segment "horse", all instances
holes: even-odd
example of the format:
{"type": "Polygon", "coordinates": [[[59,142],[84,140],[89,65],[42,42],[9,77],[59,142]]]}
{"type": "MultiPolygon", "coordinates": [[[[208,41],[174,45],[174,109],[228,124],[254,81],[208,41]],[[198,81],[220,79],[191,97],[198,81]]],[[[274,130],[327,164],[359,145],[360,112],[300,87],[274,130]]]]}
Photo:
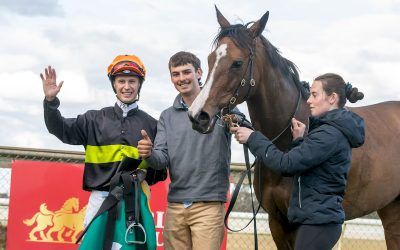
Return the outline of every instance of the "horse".
{"type": "MultiPolygon", "coordinates": [[[[262,132],[265,136],[271,139],[280,150],[286,151],[292,139],[290,128],[290,122],[293,117],[308,125],[310,111],[306,101],[308,94],[303,82],[300,81],[297,68],[293,62],[281,56],[280,51],[261,34],[265,27],[269,16],[268,11],[257,21],[245,25],[239,24],[231,25],[216,7],[217,19],[221,29],[214,41],[214,49],[208,56],[209,70],[205,84],[188,111],[194,129],[202,133],[211,133],[219,114],[229,113],[236,105],[246,101],[252,123],[255,129],[262,132]]],[[[387,249],[398,249],[400,242],[400,154],[397,148],[400,144],[400,101],[390,101],[367,106],[348,108],[363,117],[366,125],[365,145],[352,151],[352,161],[343,203],[347,221],[377,211],[383,225],[387,249]]],[[[293,183],[293,177],[285,177],[268,169],[256,160],[253,184],[257,198],[263,208],[269,215],[269,225],[273,239],[278,249],[293,249],[296,235],[296,226],[289,223],[287,217],[288,205],[293,183]]]]}

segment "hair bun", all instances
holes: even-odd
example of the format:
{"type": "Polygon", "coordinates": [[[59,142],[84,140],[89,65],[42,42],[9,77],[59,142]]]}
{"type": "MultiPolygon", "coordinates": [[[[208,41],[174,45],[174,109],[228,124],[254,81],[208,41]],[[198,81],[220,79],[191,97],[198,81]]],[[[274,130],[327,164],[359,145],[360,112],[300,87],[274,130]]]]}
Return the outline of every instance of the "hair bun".
{"type": "Polygon", "coordinates": [[[351,84],[348,82],[345,84],[345,91],[346,97],[350,95],[352,90],[353,89],[351,84]]]}
{"type": "Polygon", "coordinates": [[[345,86],[345,91],[347,99],[352,103],[354,103],[364,98],[364,94],[363,93],[358,91],[358,88],[353,88],[351,84],[348,81],[345,86]]]}

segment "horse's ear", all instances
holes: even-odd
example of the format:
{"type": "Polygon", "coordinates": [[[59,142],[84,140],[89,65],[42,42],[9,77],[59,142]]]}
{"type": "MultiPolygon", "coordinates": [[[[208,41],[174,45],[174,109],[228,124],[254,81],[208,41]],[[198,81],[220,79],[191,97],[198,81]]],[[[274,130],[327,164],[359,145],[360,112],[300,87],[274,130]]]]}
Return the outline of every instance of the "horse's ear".
{"type": "Polygon", "coordinates": [[[215,6],[217,17],[218,23],[219,23],[221,28],[225,28],[231,26],[229,22],[222,14],[219,10],[215,4],[215,6]]]}
{"type": "Polygon", "coordinates": [[[264,30],[269,17],[269,11],[267,11],[261,18],[261,19],[254,23],[249,29],[249,31],[252,37],[254,38],[259,36],[263,31],[264,30]]]}

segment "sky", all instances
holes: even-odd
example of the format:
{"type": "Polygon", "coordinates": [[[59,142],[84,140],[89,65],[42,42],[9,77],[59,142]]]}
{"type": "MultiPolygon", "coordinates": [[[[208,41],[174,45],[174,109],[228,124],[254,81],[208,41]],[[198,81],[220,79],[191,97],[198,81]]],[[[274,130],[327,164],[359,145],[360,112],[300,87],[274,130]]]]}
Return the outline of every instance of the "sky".
{"type": "MultiPolygon", "coordinates": [[[[365,94],[364,100],[348,106],[362,106],[384,101],[400,100],[400,87],[398,76],[400,69],[400,0],[340,0],[334,1],[312,0],[288,0],[284,1],[256,0],[243,1],[233,0],[206,1],[202,0],[177,1],[101,0],[94,1],[68,0],[0,0],[0,114],[0,146],[4,146],[83,151],[83,147],[64,144],[48,132],[44,124],[42,102],[44,97],[39,74],[50,64],[57,70],[58,80],[63,80],[64,84],[58,96],[61,101],[60,110],[64,117],[75,117],[90,109],[100,109],[114,104],[116,100],[105,70],[117,54],[135,54],[141,58],[147,69],[147,77],[141,92],[139,107],[157,119],[162,111],[172,105],[173,100],[177,93],[170,80],[167,63],[171,55],[182,50],[193,52],[201,59],[205,77],[208,71],[207,56],[212,50],[212,40],[218,32],[214,3],[232,24],[258,20],[266,11],[270,12],[269,19],[263,34],[272,44],[279,48],[283,56],[294,62],[299,69],[301,79],[310,82],[318,75],[329,72],[338,73],[365,94]]],[[[240,145],[233,141],[232,148],[232,162],[243,162],[243,153],[240,145]]],[[[247,107],[243,104],[238,107],[246,113],[247,107]]]]}

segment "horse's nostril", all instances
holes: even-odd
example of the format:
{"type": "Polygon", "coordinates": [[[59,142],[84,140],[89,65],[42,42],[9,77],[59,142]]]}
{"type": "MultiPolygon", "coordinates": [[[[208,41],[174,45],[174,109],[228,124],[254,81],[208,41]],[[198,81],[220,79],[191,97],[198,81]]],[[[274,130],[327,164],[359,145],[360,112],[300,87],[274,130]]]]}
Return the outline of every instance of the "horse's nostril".
{"type": "Polygon", "coordinates": [[[212,120],[207,112],[201,111],[194,117],[193,117],[189,115],[189,119],[191,120],[192,124],[192,128],[197,131],[204,134],[211,133],[213,130],[213,126],[215,122],[215,120],[212,120]]]}
{"type": "Polygon", "coordinates": [[[208,115],[209,114],[203,111],[202,111],[198,114],[197,119],[200,124],[207,124],[210,120],[210,116],[208,115]]]}

